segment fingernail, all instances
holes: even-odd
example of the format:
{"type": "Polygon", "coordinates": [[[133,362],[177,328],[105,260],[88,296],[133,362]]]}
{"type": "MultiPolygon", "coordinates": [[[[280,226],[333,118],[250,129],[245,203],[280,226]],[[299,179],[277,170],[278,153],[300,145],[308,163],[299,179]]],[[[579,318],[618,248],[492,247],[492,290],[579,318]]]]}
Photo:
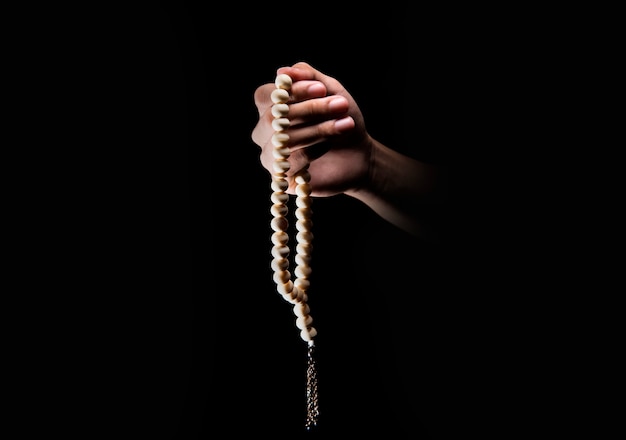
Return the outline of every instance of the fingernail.
{"type": "Polygon", "coordinates": [[[314,95],[319,95],[324,96],[326,92],[326,91],[325,87],[321,84],[318,83],[310,85],[307,89],[307,93],[314,95]]]}
{"type": "Polygon", "coordinates": [[[341,132],[346,131],[352,129],[355,125],[353,118],[349,116],[335,121],[334,125],[337,130],[341,132]]]}
{"type": "Polygon", "coordinates": [[[348,108],[348,104],[347,100],[343,97],[336,97],[329,102],[328,106],[331,111],[336,112],[346,111],[348,108]]]}

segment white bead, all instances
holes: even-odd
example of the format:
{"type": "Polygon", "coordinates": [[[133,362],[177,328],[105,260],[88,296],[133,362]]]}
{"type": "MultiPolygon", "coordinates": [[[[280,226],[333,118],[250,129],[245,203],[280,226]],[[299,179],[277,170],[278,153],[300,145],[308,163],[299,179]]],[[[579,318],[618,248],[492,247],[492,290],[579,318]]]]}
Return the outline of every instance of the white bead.
{"type": "Polygon", "coordinates": [[[310,216],[312,211],[308,208],[297,208],[295,211],[295,215],[298,220],[307,220],[310,216]]]}
{"type": "Polygon", "coordinates": [[[284,295],[283,296],[284,300],[292,304],[296,304],[298,301],[297,297],[296,296],[293,291],[288,294],[284,295]]]}
{"type": "Polygon", "coordinates": [[[284,117],[288,115],[289,109],[289,104],[279,103],[278,104],[274,104],[271,109],[271,111],[272,115],[276,118],[284,117]]]}
{"type": "Polygon", "coordinates": [[[313,239],[313,234],[309,231],[301,231],[297,233],[296,238],[298,242],[310,243],[313,239]]]}
{"type": "Polygon", "coordinates": [[[284,294],[283,297],[286,301],[294,305],[298,302],[299,291],[296,288],[294,284],[292,284],[292,289],[288,294],[284,294]]]}
{"type": "Polygon", "coordinates": [[[305,341],[310,343],[317,334],[317,330],[316,332],[315,328],[311,327],[312,328],[307,328],[303,329],[300,333],[301,338],[305,341]]]}
{"type": "Polygon", "coordinates": [[[300,335],[302,339],[313,345],[312,339],[317,335],[316,329],[310,326],[313,320],[309,313],[307,289],[311,286],[307,278],[313,273],[310,265],[312,248],[312,222],[310,174],[306,167],[294,176],[296,201],[295,215],[296,219],[295,227],[298,232],[296,236],[295,275],[295,282],[291,280],[292,275],[289,270],[289,259],[290,249],[287,245],[289,240],[287,215],[289,211],[287,204],[290,197],[287,193],[290,186],[287,174],[291,166],[288,160],[291,152],[288,146],[289,137],[285,131],[290,125],[290,121],[287,117],[290,109],[288,104],[293,80],[287,74],[276,75],[275,84],[276,88],[271,94],[272,105],[271,112],[273,117],[272,126],[274,130],[271,141],[275,148],[272,152],[274,159],[272,166],[271,199],[273,204],[270,209],[272,216],[271,227],[274,231],[271,237],[273,245],[271,267],[274,273],[273,278],[277,290],[285,300],[293,304],[293,311],[296,316],[296,326],[301,329],[300,335]]]}
{"type": "MultiPolygon", "coordinates": [[[[298,219],[296,223],[296,229],[299,231],[308,231],[312,229],[312,221],[309,219],[298,219]]],[[[287,214],[282,214],[285,215],[287,214]]]]}
{"type": "Polygon", "coordinates": [[[277,291],[283,295],[290,295],[293,289],[293,282],[291,281],[286,282],[288,283],[281,284],[277,284],[277,291]]]}
{"type": "Polygon", "coordinates": [[[275,271],[273,277],[275,283],[280,284],[284,284],[288,282],[291,278],[291,273],[287,270],[284,270],[280,271],[275,271]]]}
{"type": "Polygon", "coordinates": [[[311,193],[311,188],[310,184],[306,183],[301,183],[296,186],[296,195],[300,197],[309,196],[311,193]]]}
{"type": "Polygon", "coordinates": [[[289,100],[289,93],[287,90],[283,89],[275,89],[271,94],[271,99],[274,104],[285,103],[289,100]]]}
{"type": "Polygon", "coordinates": [[[297,286],[296,282],[294,282],[294,286],[293,290],[291,294],[291,298],[294,300],[293,305],[297,302],[306,302],[307,298],[306,292],[297,286]]]}
{"type": "Polygon", "coordinates": [[[288,242],[289,238],[288,234],[284,231],[277,231],[272,234],[271,239],[272,243],[275,245],[286,245],[288,242]]]}
{"type": "Polygon", "coordinates": [[[289,157],[291,153],[290,149],[288,147],[284,146],[275,146],[273,149],[273,155],[274,159],[285,159],[289,157]]]}
{"type": "Polygon", "coordinates": [[[276,245],[272,247],[271,253],[274,258],[286,258],[288,257],[290,253],[290,249],[288,246],[282,245],[276,245]]]}
{"type": "Polygon", "coordinates": [[[299,329],[303,329],[309,326],[313,321],[312,317],[309,315],[305,317],[298,317],[296,320],[296,325],[299,329]]]}
{"type": "Polygon", "coordinates": [[[312,201],[310,197],[297,197],[296,200],[296,206],[302,208],[310,208],[312,204],[312,201]]]}
{"type": "Polygon", "coordinates": [[[287,190],[289,185],[288,181],[283,177],[285,176],[281,176],[281,178],[277,178],[279,177],[274,175],[271,183],[271,187],[273,191],[278,192],[283,192],[287,190]]]}
{"type": "Polygon", "coordinates": [[[313,247],[311,243],[298,243],[296,247],[296,250],[298,254],[307,255],[311,255],[312,253],[313,247]]]}
{"type": "Polygon", "coordinates": [[[310,182],[310,174],[307,170],[303,170],[295,177],[296,183],[301,184],[305,183],[310,182]]]}
{"type": "Polygon", "coordinates": [[[309,314],[310,310],[308,304],[304,303],[299,303],[295,305],[294,304],[293,310],[296,316],[301,317],[307,316],[309,314]]]}
{"type": "Polygon", "coordinates": [[[274,161],[273,166],[273,170],[276,172],[287,172],[290,168],[290,164],[288,160],[284,159],[278,159],[274,161]]]}
{"type": "Polygon", "coordinates": [[[289,195],[286,193],[282,191],[274,191],[271,195],[271,201],[275,204],[284,204],[288,203],[289,199],[289,195]]]}
{"type": "Polygon", "coordinates": [[[271,267],[273,271],[283,271],[288,269],[289,267],[289,260],[285,258],[273,258],[271,262],[271,267]]]}
{"type": "Polygon", "coordinates": [[[304,292],[305,292],[309,289],[310,285],[310,281],[308,279],[304,278],[298,278],[294,281],[294,285],[299,289],[304,292]]]}
{"type": "Polygon", "coordinates": [[[295,259],[295,263],[299,266],[309,266],[312,259],[311,255],[308,255],[296,254],[295,259]]]}
{"type": "Polygon", "coordinates": [[[283,118],[289,114],[289,105],[287,104],[274,104],[272,107],[272,115],[276,118],[283,118]]]}
{"type": "Polygon", "coordinates": [[[276,147],[280,147],[285,146],[289,139],[289,135],[283,132],[275,132],[272,137],[271,140],[272,144],[276,147]]]}
{"type": "MultiPolygon", "coordinates": [[[[288,220],[284,217],[276,217],[271,220],[271,228],[275,231],[286,231],[288,228],[289,224],[288,220]]],[[[304,241],[311,241],[309,240],[301,240],[304,241]]]]}
{"type": "Polygon", "coordinates": [[[278,217],[285,217],[288,213],[288,207],[284,204],[282,203],[272,204],[270,211],[273,216],[278,217]]]}
{"type": "Polygon", "coordinates": [[[297,266],[294,271],[295,274],[298,278],[302,278],[309,279],[312,272],[312,269],[308,266],[297,266]]]}
{"type": "Polygon", "coordinates": [[[287,90],[291,88],[293,81],[291,77],[289,75],[285,74],[280,74],[276,76],[275,83],[276,88],[283,89],[287,89],[287,90]]]}
{"type": "Polygon", "coordinates": [[[272,126],[275,131],[280,131],[284,130],[289,127],[290,123],[289,119],[285,118],[277,118],[272,121],[272,126]]]}

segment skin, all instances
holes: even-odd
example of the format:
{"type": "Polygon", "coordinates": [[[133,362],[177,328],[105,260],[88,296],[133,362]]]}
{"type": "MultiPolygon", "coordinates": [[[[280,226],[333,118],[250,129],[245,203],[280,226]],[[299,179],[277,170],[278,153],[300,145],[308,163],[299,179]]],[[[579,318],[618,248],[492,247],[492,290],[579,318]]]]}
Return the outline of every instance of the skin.
{"type": "MultiPolygon", "coordinates": [[[[291,66],[278,68],[277,74],[287,74],[292,78],[293,84],[290,92],[289,113],[290,126],[285,130],[289,137],[288,146],[291,151],[289,159],[291,168],[286,175],[290,176],[309,164],[313,197],[327,197],[343,193],[362,202],[387,221],[412,235],[432,241],[438,241],[438,227],[433,220],[445,200],[445,172],[438,166],[417,160],[402,154],[382,144],[368,133],[362,112],[353,98],[338,80],[322,73],[304,61],[291,66]]],[[[271,112],[272,102],[270,96],[275,87],[272,82],[260,86],[255,90],[254,99],[260,117],[252,132],[252,140],[261,148],[260,159],[263,166],[271,173],[273,160],[271,138],[274,132],[271,123],[274,118],[271,112]]],[[[288,193],[295,194],[295,181],[291,179],[288,193]]]]}

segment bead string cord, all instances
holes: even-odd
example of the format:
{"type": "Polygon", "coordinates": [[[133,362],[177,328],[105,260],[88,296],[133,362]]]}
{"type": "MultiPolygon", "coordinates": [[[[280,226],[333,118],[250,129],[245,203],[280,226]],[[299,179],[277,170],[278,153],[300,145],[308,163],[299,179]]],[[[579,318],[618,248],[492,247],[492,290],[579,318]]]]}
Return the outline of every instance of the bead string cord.
{"type": "Polygon", "coordinates": [[[271,238],[273,244],[271,265],[277,289],[284,299],[293,305],[293,311],[296,317],[296,325],[300,330],[300,337],[308,343],[307,360],[307,381],[306,396],[307,404],[306,429],[308,430],[317,425],[319,414],[317,380],[317,369],[314,354],[316,329],[311,326],[313,320],[310,314],[307,291],[310,285],[312,241],[312,220],[310,176],[307,165],[293,176],[296,183],[295,196],[296,210],[296,229],[295,280],[292,281],[292,275],[289,269],[289,257],[290,253],[289,240],[288,202],[290,198],[286,191],[289,186],[287,174],[290,168],[289,158],[290,150],[287,145],[289,137],[285,131],[291,123],[287,117],[289,110],[288,102],[293,79],[285,74],[278,74],[275,80],[276,89],[270,94],[273,104],[271,111],[273,117],[272,126],[275,132],[272,137],[274,163],[272,175],[271,213],[272,213],[271,227],[273,231],[271,238]]]}

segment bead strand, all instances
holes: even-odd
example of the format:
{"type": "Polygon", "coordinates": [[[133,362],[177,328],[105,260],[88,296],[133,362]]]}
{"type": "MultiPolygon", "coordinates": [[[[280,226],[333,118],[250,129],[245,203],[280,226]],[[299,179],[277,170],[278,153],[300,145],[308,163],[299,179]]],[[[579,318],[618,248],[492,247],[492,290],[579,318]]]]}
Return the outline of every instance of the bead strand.
{"type": "Polygon", "coordinates": [[[286,191],[289,185],[287,174],[290,168],[289,157],[290,151],[287,145],[289,137],[284,130],[290,126],[287,116],[289,109],[288,103],[292,80],[288,75],[282,74],[277,76],[275,81],[276,89],[272,92],[271,99],[274,104],[271,110],[274,119],[272,123],[275,132],[272,138],[274,160],[271,186],[273,191],[271,197],[272,205],[271,209],[272,217],[271,226],[274,232],[272,236],[272,253],[273,259],[271,263],[277,290],[285,300],[293,304],[293,311],[296,316],[296,325],[301,331],[299,336],[311,346],[318,331],[311,325],[313,320],[310,314],[307,291],[310,284],[309,279],[312,270],[310,265],[313,239],[312,228],[311,190],[308,166],[299,171],[294,177],[296,184],[296,218],[297,242],[295,260],[296,266],[294,270],[296,278],[293,282],[288,259],[290,253],[288,229],[289,223],[287,217],[289,196],[286,191]]]}
{"type": "Polygon", "coordinates": [[[289,185],[287,174],[290,168],[289,158],[290,151],[287,145],[289,137],[285,131],[291,123],[287,117],[289,110],[288,102],[293,79],[286,74],[278,74],[275,81],[276,88],[271,95],[273,105],[271,110],[273,117],[272,126],[275,131],[272,137],[274,163],[272,175],[271,213],[273,217],[271,223],[273,233],[271,238],[273,245],[271,266],[274,273],[273,278],[279,292],[285,300],[293,304],[293,311],[296,316],[296,325],[300,330],[300,337],[308,343],[307,366],[306,376],[307,380],[306,394],[307,408],[306,426],[307,430],[317,425],[319,413],[317,377],[317,369],[315,360],[313,339],[318,332],[311,325],[313,320],[310,314],[307,292],[310,284],[312,241],[312,220],[310,175],[308,165],[294,175],[296,199],[296,253],[294,259],[296,265],[294,272],[296,278],[293,282],[288,260],[290,253],[288,228],[290,223],[287,219],[289,196],[287,192],[289,185]]]}

